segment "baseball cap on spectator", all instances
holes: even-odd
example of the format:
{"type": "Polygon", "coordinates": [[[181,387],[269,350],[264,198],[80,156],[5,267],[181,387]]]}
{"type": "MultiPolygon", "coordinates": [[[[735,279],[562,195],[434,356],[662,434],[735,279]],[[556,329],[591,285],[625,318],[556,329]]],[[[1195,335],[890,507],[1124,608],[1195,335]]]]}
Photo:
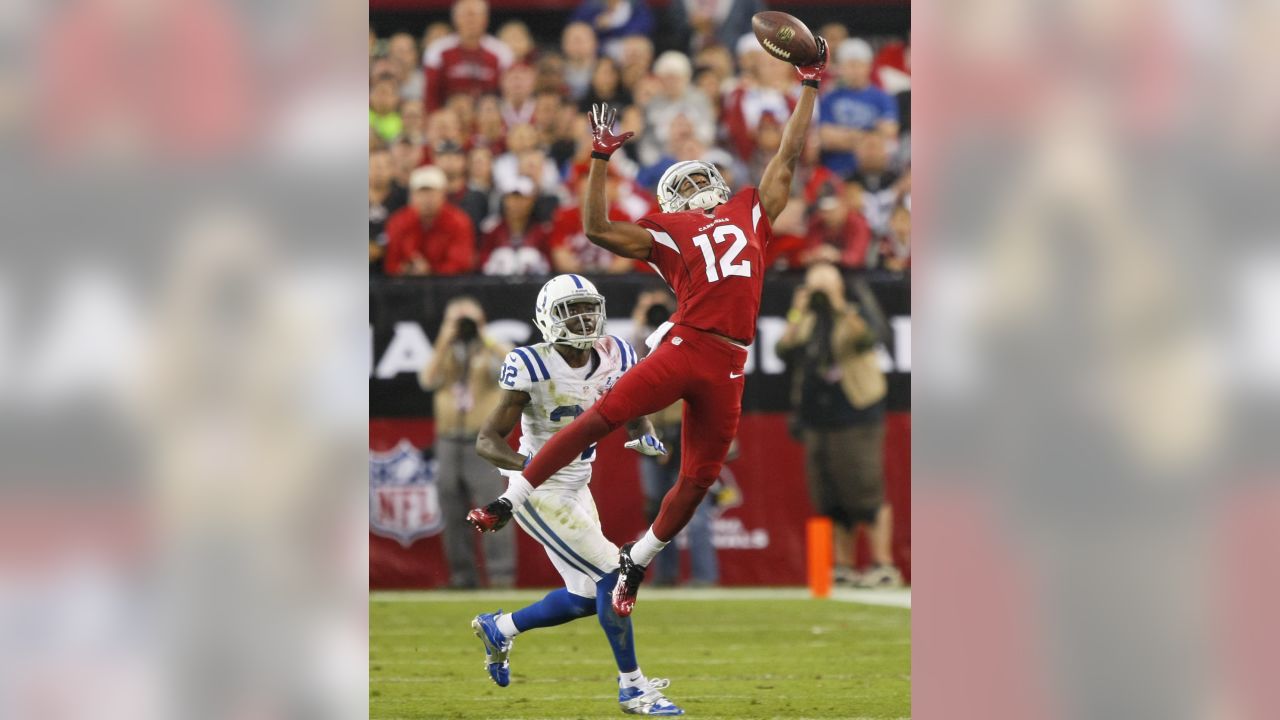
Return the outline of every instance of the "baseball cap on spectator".
{"type": "Polygon", "coordinates": [[[866,41],[856,38],[850,38],[841,42],[837,49],[836,56],[839,62],[854,61],[871,62],[873,58],[873,52],[871,47],[866,41]]]}
{"type": "Polygon", "coordinates": [[[530,178],[523,176],[519,176],[508,182],[505,192],[506,195],[516,194],[528,197],[536,197],[536,190],[533,182],[530,178]]]}
{"type": "Polygon", "coordinates": [[[740,57],[753,52],[759,52],[763,53],[764,51],[759,42],[753,33],[748,33],[741,36],[736,43],[735,54],[740,57]]]}
{"type": "Polygon", "coordinates": [[[447,181],[445,174],[440,168],[433,166],[424,166],[416,169],[410,174],[409,183],[411,190],[428,189],[433,189],[442,190],[446,189],[447,181]]]}
{"type": "Polygon", "coordinates": [[[677,51],[670,50],[662,53],[656,60],[653,67],[653,73],[657,76],[676,75],[689,80],[692,76],[692,64],[687,56],[677,51]]]}

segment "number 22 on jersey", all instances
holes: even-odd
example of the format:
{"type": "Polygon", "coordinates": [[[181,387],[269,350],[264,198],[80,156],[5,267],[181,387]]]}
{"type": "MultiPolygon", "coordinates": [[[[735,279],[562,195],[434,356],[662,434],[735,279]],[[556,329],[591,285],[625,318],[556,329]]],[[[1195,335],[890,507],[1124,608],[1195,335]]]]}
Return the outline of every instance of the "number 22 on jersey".
{"type": "Polygon", "coordinates": [[[734,276],[751,277],[751,260],[736,261],[739,255],[748,243],[745,233],[737,225],[721,225],[714,228],[710,236],[704,233],[692,238],[693,243],[700,249],[704,259],[708,282],[716,282],[725,277],[734,276]],[[734,240],[725,253],[719,257],[717,274],[716,250],[721,248],[730,239],[734,240]]]}

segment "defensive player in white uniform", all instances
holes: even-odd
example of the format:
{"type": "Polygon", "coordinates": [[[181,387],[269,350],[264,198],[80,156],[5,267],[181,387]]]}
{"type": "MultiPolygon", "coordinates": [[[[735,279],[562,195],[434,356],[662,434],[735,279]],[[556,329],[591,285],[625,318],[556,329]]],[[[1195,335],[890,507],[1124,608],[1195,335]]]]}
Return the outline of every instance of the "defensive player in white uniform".
{"type": "MultiPolygon", "coordinates": [[[[588,486],[596,450],[594,444],[535,490],[513,517],[524,531],[541,543],[566,584],[539,601],[513,613],[494,612],[477,615],[471,626],[485,645],[486,669],[500,687],[510,683],[509,657],[514,637],[520,632],[557,625],[596,615],[612,648],[619,671],[619,702],[624,713],[668,716],[683,715],[683,710],[662,695],[668,679],[647,679],[637,665],[631,617],[619,617],[612,608],[611,591],[618,577],[619,551],[602,533],[597,510],[588,486]]],[[[517,474],[553,434],[591,407],[638,359],[634,349],[621,338],[604,334],[605,302],[592,283],[578,275],[559,275],[545,284],[536,300],[535,321],[546,342],[513,350],[506,358],[498,379],[502,392],[499,405],[483,425],[477,440],[477,453],[508,475],[517,474]],[[513,451],[505,440],[519,419],[522,429],[519,453],[513,451]]],[[[627,424],[628,448],[650,457],[666,453],[646,417],[627,424]]]]}

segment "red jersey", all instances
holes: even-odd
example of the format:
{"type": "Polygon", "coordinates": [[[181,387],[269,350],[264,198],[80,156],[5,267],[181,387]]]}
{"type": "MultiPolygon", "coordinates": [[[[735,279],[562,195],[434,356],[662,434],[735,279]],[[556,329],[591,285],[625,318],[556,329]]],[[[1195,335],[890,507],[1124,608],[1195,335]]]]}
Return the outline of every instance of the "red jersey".
{"type": "Polygon", "coordinates": [[[811,219],[806,240],[806,249],[815,249],[825,244],[835,248],[842,253],[838,264],[844,268],[861,269],[869,266],[869,257],[872,246],[872,234],[868,223],[861,213],[853,211],[848,214],[845,225],[835,229],[828,228],[819,216],[811,219]]]}
{"type": "MultiPolygon", "coordinates": [[[[585,273],[608,272],[618,260],[618,256],[607,250],[592,243],[587,237],[583,227],[580,206],[575,205],[558,209],[553,217],[552,226],[548,247],[551,252],[562,247],[567,248],[580,265],[579,271],[585,273]]],[[[615,205],[608,209],[608,220],[629,222],[634,219],[615,205]]]]}
{"type": "Polygon", "coordinates": [[[429,226],[424,227],[422,219],[415,208],[407,206],[394,213],[387,222],[388,245],[384,261],[385,273],[394,276],[404,272],[408,263],[416,256],[427,260],[432,275],[452,275],[472,272],[474,257],[474,232],[470,218],[461,210],[446,202],[429,226]]]}
{"type": "Polygon", "coordinates": [[[444,37],[431,44],[424,53],[424,69],[426,80],[425,109],[429,112],[442,108],[448,98],[456,94],[467,94],[475,96],[499,93],[499,75],[512,65],[512,55],[506,45],[489,35],[482,37],[477,48],[472,49],[462,48],[457,34],[444,37]]]}
{"type": "Polygon", "coordinates": [[[686,326],[717,333],[749,344],[754,340],[765,268],[765,249],[772,239],[772,230],[755,188],[746,188],[708,214],[701,210],[651,214],[639,220],[638,224],[650,232],[654,240],[647,260],[670,286],[678,300],[678,308],[671,321],[686,326]]]}

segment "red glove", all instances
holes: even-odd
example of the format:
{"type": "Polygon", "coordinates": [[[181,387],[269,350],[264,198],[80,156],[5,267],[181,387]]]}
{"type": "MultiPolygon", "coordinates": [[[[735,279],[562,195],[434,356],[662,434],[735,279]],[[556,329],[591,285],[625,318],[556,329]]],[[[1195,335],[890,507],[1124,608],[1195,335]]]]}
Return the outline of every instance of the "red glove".
{"type": "Polygon", "coordinates": [[[607,161],[612,154],[627,140],[634,136],[635,132],[627,132],[620,135],[615,134],[612,129],[616,119],[617,111],[606,104],[602,103],[598,105],[593,104],[592,110],[589,114],[592,130],[592,157],[607,161]]]}
{"type": "Polygon", "coordinates": [[[819,51],[818,57],[813,63],[802,66],[796,66],[796,70],[803,84],[816,88],[828,61],[828,47],[824,38],[817,36],[816,39],[819,51]]]}

